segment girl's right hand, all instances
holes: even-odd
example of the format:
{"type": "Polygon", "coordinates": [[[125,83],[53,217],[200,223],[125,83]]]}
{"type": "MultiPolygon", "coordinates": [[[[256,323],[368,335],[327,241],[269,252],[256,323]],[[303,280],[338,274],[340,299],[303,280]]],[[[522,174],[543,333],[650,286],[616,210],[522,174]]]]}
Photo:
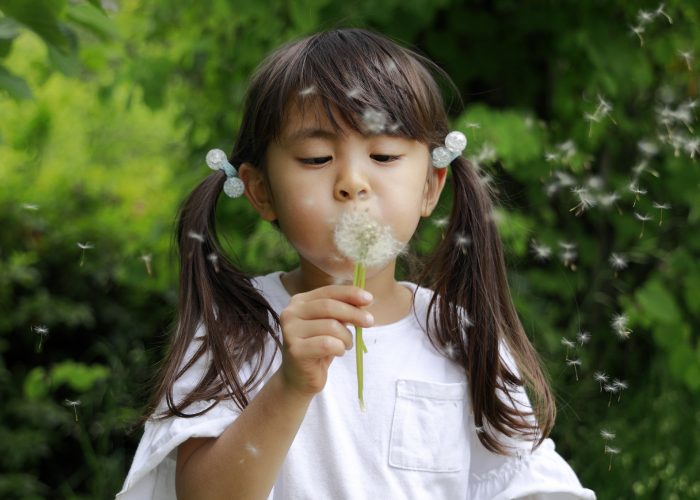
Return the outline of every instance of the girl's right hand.
{"type": "Polygon", "coordinates": [[[293,296],[288,305],[280,314],[280,323],[283,337],[282,360],[281,372],[284,385],[289,389],[302,395],[311,397],[319,392],[325,387],[328,368],[335,356],[343,356],[345,352],[353,347],[352,335],[345,325],[350,324],[367,328],[374,322],[371,314],[358,308],[367,305],[373,300],[372,295],[358,287],[343,285],[331,285],[293,296]]]}

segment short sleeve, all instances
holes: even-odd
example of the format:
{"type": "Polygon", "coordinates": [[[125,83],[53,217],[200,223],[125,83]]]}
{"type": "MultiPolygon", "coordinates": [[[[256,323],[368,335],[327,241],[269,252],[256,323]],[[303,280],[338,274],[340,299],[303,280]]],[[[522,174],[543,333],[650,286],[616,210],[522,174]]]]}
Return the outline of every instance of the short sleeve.
{"type": "MultiPolygon", "coordinates": [[[[149,420],[146,425],[132,464],[122,489],[116,496],[117,500],[172,500],[176,498],[175,489],[175,476],[178,446],[190,438],[197,437],[219,437],[228,426],[236,420],[240,411],[232,400],[224,400],[202,415],[190,418],[173,417],[160,421],[149,420]]],[[[178,402],[196,386],[204,375],[211,361],[210,353],[206,352],[176,382],[173,389],[174,399],[178,402]]],[[[195,354],[205,333],[201,325],[189,347],[182,366],[195,354]]],[[[212,405],[214,401],[201,401],[192,404],[184,411],[189,414],[201,411],[212,405]]],[[[250,362],[242,367],[240,374],[242,380],[248,380],[252,371],[250,362]]],[[[166,407],[162,401],[158,408],[159,413],[166,407]]],[[[252,396],[259,390],[260,385],[250,395],[252,396]]]]}
{"type": "MultiPolygon", "coordinates": [[[[533,452],[529,441],[506,440],[501,434],[497,438],[516,451],[510,457],[488,452],[472,430],[470,441],[471,452],[469,486],[467,498],[472,499],[507,500],[519,499],[538,500],[596,500],[596,495],[592,490],[583,488],[574,471],[556,451],[554,442],[548,438],[533,452]]],[[[531,411],[530,403],[524,388],[520,388],[512,395],[518,410],[531,411]]],[[[501,355],[504,363],[517,374],[517,367],[508,347],[504,342],[501,347],[501,355]]],[[[474,428],[473,419],[470,425],[474,428]]],[[[504,397],[500,392],[499,397],[504,397]]]]}

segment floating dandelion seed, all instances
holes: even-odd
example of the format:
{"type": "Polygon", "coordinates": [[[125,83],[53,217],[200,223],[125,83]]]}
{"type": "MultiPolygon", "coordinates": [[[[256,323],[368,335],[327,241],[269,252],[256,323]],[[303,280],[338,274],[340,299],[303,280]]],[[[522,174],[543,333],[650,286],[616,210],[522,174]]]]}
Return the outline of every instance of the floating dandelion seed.
{"type": "Polygon", "coordinates": [[[689,98],[683,102],[682,101],[681,106],[688,109],[692,111],[695,118],[697,121],[697,116],[695,113],[695,109],[700,106],[700,99],[695,99],[689,98]]]}
{"type": "Polygon", "coordinates": [[[562,344],[567,346],[566,360],[567,359],[568,361],[568,349],[571,348],[576,348],[576,343],[572,341],[570,341],[564,337],[562,337],[561,342],[562,344]]]}
{"type": "Polygon", "coordinates": [[[246,448],[252,455],[256,457],[259,456],[260,452],[260,450],[256,447],[250,443],[247,443],[246,448]]]}
{"type": "Polygon", "coordinates": [[[639,239],[643,236],[644,222],[649,220],[653,220],[653,217],[647,214],[648,215],[643,216],[637,213],[637,212],[633,212],[635,217],[643,222],[642,230],[640,233],[639,239]]]}
{"type": "Polygon", "coordinates": [[[396,132],[402,125],[402,123],[397,121],[397,122],[390,126],[389,129],[390,132],[396,132]]]}
{"type": "Polygon", "coordinates": [[[444,350],[445,354],[450,358],[448,359],[454,360],[456,357],[457,353],[457,349],[455,345],[452,341],[448,341],[444,346],[444,350]]]}
{"type": "Polygon", "coordinates": [[[663,10],[665,3],[660,3],[659,7],[656,9],[655,14],[656,16],[660,15],[664,15],[668,20],[670,24],[672,24],[672,20],[670,16],[663,10]]]}
{"type": "Polygon", "coordinates": [[[84,261],[85,250],[94,248],[94,245],[93,245],[89,243],[77,243],[77,246],[83,250],[81,259],[80,266],[82,266],[84,261]]]}
{"type": "Polygon", "coordinates": [[[23,203],[21,204],[22,208],[23,208],[27,210],[38,210],[39,206],[37,205],[32,205],[27,203],[23,203]]]}
{"type": "Polygon", "coordinates": [[[690,154],[690,158],[693,159],[694,163],[696,162],[695,155],[696,157],[696,153],[700,154],[700,138],[694,137],[694,138],[687,140],[683,146],[686,151],[690,154]]]}
{"type": "Polygon", "coordinates": [[[635,202],[633,204],[633,208],[636,204],[636,201],[640,200],[639,195],[642,194],[646,194],[647,192],[648,191],[644,188],[640,188],[637,183],[638,182],[634,181],[633,182],[629,184],[628,188],[631,192],[636,194],[635,198],[635,202]]]}
{"type": "Polygon", "coordinates": [[[620,392],[620,394],[618,397],[618,402],[620,401],[621,393],[621,391],[627,388],[628,388],[628,384],[626,382],[618,380],[619,379],[614,379],[612,385],[617,388],[620,392]]]}
{"type": "Polygon", "coordinates": [[[612,385],[606,384],[604,387],[604,388],[606,392],[610,392],[610,399],[608,407],[609,406],[610,407],[612,395],[613,393],[617,393],[619,390],[619,389],[612,385]]]}
{"type": "Polygon", "coordinates": [[[687,65],[688,70],[692,72],[691,62],[694,58],[693,50],[687,51],[683,51],[679,49],[677,52],[684,58],[687,65]]]}
{"type": "Polygon", "coordinates": [[[368,108],[364,112],[362,119],[365,126],[368,131],[373,134],[378,134],[384,131],[386,127],[387,123],[387,119],[384,113],[380,111],[368,108]]]}
{"type": "Polygon", "coordinates": [[[641,26],[649,23],[653,21],[656,16],[653,12],[640,9],[638,12],[637,18],[641,26]]]}
{"type": "Polygon", "coordinates": [[[592,115],[588,113],[584,112],[584,116],[583,114],[585,120],[590,122],[589,133],[589,137],[593,136],[592,135],[592,130],[593,122],[598,122],[602,119],[594,114],[592,115]]]}
{"type": "Polygon", "coordinates": [[[552,251],[550,247],[544,245],[540,246],[537,245],[533,239],[531,242],[531,250],[534,255],[536,260],[542,262],[550,258],[552,251]]]}
{"type": "Polygon", "coordinates": [[[568,366],[574,366],[576,375],[576,379],[578,382],[578,378],[577,371],[576,367],[581,365],[582,363],[583,362],[579,359],[570,359],[572,360],[567,360],[566,362],[568,366]]]}
{"type": "Polygon", "coordinates": [[[642,35],[641,35],[645,30],[644,26],[640,24],[639,26],[630,26],[631,32],[635,33],[638,36],[640,40],[640,46],[644,46],[644,41],[642,35]]]}
{"type": "Polygon", "coordinates": [[[600,433],[601,437],[606,440],[605,441],[605,451],[607,454],[607,447],[608,449],[607,442],[609,440],[614,440],[616,436],[616,435],[613,431],[605,429],[602,429],[600,433]]]}
{"type": "Polygon", "coordinates": [[[310,86],[304,89],[299,92],[300,95],[305,97],[312,94],[315,94],[316,90],[316,87],[313,85],[310,86]]]}
{"type": "Polygon", "coordinates": [[[201,235],[191,230],[188,233],[188,237],[196,240],[202,243],[205,241],[204,237],[201,235]]]}
{"type": "Polygon", "coordinates": [[[628,318],[626,314],[614,314],[612,319],[611,324],[617,335],[622,338],[629,339],[629,334],[633,331],[630,329],[628,329],[626,325],[628,321],[628,318]]]}
{"type": "Polygon", "coordinates": [[[467,249],[470,245],[472,241],[471,236],[462,234],[463,233],[457,233],[455,236],[455,243],[459,248],[462,252],[462,253],[466,255],[467,249]]]}
{"type": "Polygon", "coordinates": [[[653,208],[660,209],[661,211],[661,219],[659,225],[661,225],[662,221],[662,214],[663,210],[668,210],[672,207],[671,206],[668,202],[662,205],[654,201],[652,204],[653,208]]]}
{"type": "MultiPolygon", "coordinates": [[[[334,231],[334,242],[340,252],[355,264],[353,285],[364,289],[366,268],[383,266],[394,258],[406,246],[393,237],[391,226],[382,226],[377,222],[371,219],[367,211],[357,211],[350,213],[344,212],[334,231]]],[[[362,337],[362,327],[356,326],[356,340],[355,345],[357,362],[358,384],[358,394],[361,411],[366,411],[363,399],[363,375],[362,352],[368,352],[362,337]]]]}
{"type": "Polygon", "coordinates": [[[476,143],[475,129],[477,128],[481,128],[481,125],[477,123],[472,123],[468,122],[465,124],[465,128],[472,128],[473,130],[473,135],[475,143],[476,143]]]}
{"type": "Polygon", "coordinates": [[[577,255],[575,250],[576,244],[574,243],[559,242],[559,245],[565,249],[560,255],[564,266],[569,267],[574,271],[576,270],[576,265],[572,262],[576,259],[577,255]]]}
{"type": "Polygon", "coordinates": [[[582,331],[584,332],[578,332],[576,336],[577,340],[581,345],[582,346],[587,343],[588,343],[591,337],[590,333],[586,331],[582,331]]]}
{"type": "Polygon", "coordinates": [[[607,382],[609,379],[609,377],[605,375],[605,374],[604,370],[603,372],[595,372],[594,377],[594,379],[600,383],[600,391],[601,393],[603,389],[602,384],[607,382]]]}
{"type": "Polygon", "coordinates": [[[607,194],[601,194],[598,198],[603,205],[603,206],[608,207],[613,204],[614,204],[618,211],[621,216],[622,212],[616,201],[621,198],[619,194],[615,191],[611,192],[613,193],[607,194]]]}
{"type": "Polygon", "coordinates": [[[580,207],[580,208],[575,214],[576,217],[582,212],[591,207],[596,205],[597,201],[589,192],[587,188],[577,186],[577,187],[570,189],[579,199],[580,203],[571,209],[569,210],[572,211],[580,207]]]}
{"type": "Polygon", "coordinates": [[[613,454],[617,454],[621,451],[619,450],[620,449],[608,447],[606,444],[605,452],[611,454],[610,461],[609,470],[611,470],[611,463],[613,455],[613,454]]]}
{"type": "Polygon", "coordinates": [[[152,275],[151,266],[152,254],[146,254],[148,255],[143,255],[138,259],[144,261],[147,271],[148,275],[152,275]]]}
{"type": "Polygon", "coordinates": [[[626,268],[629,262],[625,259],[624,255],[620,254],[612,253],[609,259],[612,266],[615,270],[615,277],[617,277],[617,270],[626,268]]]}
{"type": "Polygon", "coordinates": [[[657,145],[650,141],[644,140],[640,140],[637,144],[639,149],[647,156],[654,156],[659,153],[659,149],[657,145]]]}
{"type": "Polygon", "coordinates": [[[65,403],[67,406],[71,406],[74,408],[76,421],[78,421],[77,412],[77,411],[76,407],[81,404],[81,401],[80,400],[72,401],[67,399],[66,398],[65,403]]]}
{"type": "Polygon", "coordinates": [[[35,326],[33,327],[33,331],[40,336],[39,351],[41,348],[42,342],[44,337],[49,334],[49,328],[44,325],[38,325],[40,326],[35,326]]]}
{"type": "Polygon", "coordinates": [[[219,273],[218,257],[216,253],[210,253],[207,257],[207,258],[212,264],[214,266],[215,272],[219,273]]]}
{"type": "Polygon", "coordinates": [[[354,98],[360,94],[362,90],[356,87],[346,93],[346,96],[349,98],[354,98]]]}
{"type": "Polygon", "coordinates": [[[449,217],[446,217],[442,218],[433,220],[433,224],[438,227],[446,227],[449,222],[449,217]]]}

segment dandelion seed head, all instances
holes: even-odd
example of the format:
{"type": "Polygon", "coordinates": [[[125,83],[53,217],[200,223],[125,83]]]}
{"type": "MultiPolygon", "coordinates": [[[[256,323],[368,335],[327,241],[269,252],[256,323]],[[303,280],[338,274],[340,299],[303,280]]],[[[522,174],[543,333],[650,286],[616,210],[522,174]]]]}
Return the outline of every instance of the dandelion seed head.
{"type": "Polygon", "coordinates": [[[605,448],[605,452],[607,453],[616,454],[620,453],[620,450],[618,448],[614,448],[607,446],[605,448]]]}
{"type": "Polygon", "coordinates": [[[586,121],[591,121],[600,122],[601,120],[601,116],[595,115],[590,114],[590,113],[585,112],[584,111],[583,116],[586,121]]]}
{"type": "Polygon", "coordinates": [[[65,405],[74,407],[80,405],[81,403],[81,401],[79,400],[73,401],[66,399],[65,401],[65,405]]]}
{"type": "Polygon", "coordinates": [[[256,447],[250,443],[247,443],[246,448],[252,455],[257,457],[260,454],[260,450],[256,447]]]}
{"type": "Polygon", "coordinates": [[[629,184],[628,188],[632,193],[639,194],[646,194],[647,192],[648,191],[644,188],[640,188],[637,183],[638,182],[634,181],[633,182],[629,184]]]}
{"type": "Polygon", "coordinates": [[[660,204],[655,201],[653,201],[652,204],[653,208],[657,209],[666,210],[670,209],[671,207],[670,203],[660,204]]]}
{"type": "Polygon", "coordinates": [[[468,122],[466,123],[465,124],[465,128],[481,128],[481,125],[478,123],[472,123],[468,122]]]}
{"type": "Polygon", "coordinates": [[[649,23],[653,21],[655,17],[655,13],[641,9],[638,12],[637,18],[640,24],[641,25],[649,23]]]}
{"type": "Polygon", "coordinates": [[[572,250],[576,248],[577,244],[575,243],[562,242],[558,242],[558,244],[567,250],[572,250]]]}
{"type": "Polygon", "coordinates": [[[207,259],[214,264],[218,263],[218,256],[217,254],[212,252],[208,256],[207,254],[207,259]]]}
{"type": "Polygon", "coordinates": [[[149,254],[145,255],[141,255],[143,256],[139,257],[139,260],[143,260],[145,262],[151,262],[152,258],[152,254],[149,254]]]}
{"type": "Polygon", "coordinates": [[[570,360],[566,360],[567,365],[570,366],[580,366],[582,363],[583,362],[579,359],[568,359],[570,360]]]}
{"type": "Polygon", "coordinates": [[[628,319],[627,315],[623,313],[624,314],[614,314],[611,323],[613,327],[617,330],[623,330],[626,326],[628,319]]]}
{"type": "Polygon", "coordinates": [[[598,190],[602,190],[604,186],[604,179],[600,176],[596,175],[591,177],[587,180],[588,185],[593,189],[598,190]]]}
{"type": "Polygon", "coordinates": [[[617,192],[613,192],[609,194],[601,194],[598,198],[601,203],[605,206],[610,206],[616,201],[621,198],[619,194],[617,192]]]}
{"type": "Polygon", "coordinates": [[[594,379],[599,382],[604,383],[602,382],[607,382],[609,379],[610,378],[604,374],[606,373],[596,371],[594,375],[594,379]]]}
{"type": "Polygon", "coordinates": [[[472,239],[470,235],[468,235],[461,233],[456,233],[455,236],[455,243],[459,248],[463,250],[470,246],[472,242],[472,239]]]}
{"type": "Polygon", "coordinates": [[[94,248],[94,245],[89,243],[77,243],[77,246],[82,249],[90,249],[94,248]]]}
{"type": "Polygon", "coordinates": [[[396,256],[405,245],[394,238],[390,226],[383,226],[371,219],[365,211],[344,212],[340,221],[337,225],[334,232],[334,241],[340,252],[355,263],[359,263],[367,267],[380,267],[387,263],[396,256]]]}
{"type": "Polygon", "coordinates": [[[22,208],[23,208],[27,210],[38,210],[39,206],[26,203],[23,203],[21,204],[22,208]]]}
{"type": "Polygon", "coordinates": [[[546,151],[544,155],[545,157],[545,161],[549,162],[554,161],[558,161],[559,159],[559,155],[555,153],[549,152],[546,151]]]}
{"type": "Polygon", "coordinates": [[[44,325],[37,325],[39,326],[34,326],[33,329],[37,334],[42,335],[47,335],[49,331],[48,327],[44,325]]]}

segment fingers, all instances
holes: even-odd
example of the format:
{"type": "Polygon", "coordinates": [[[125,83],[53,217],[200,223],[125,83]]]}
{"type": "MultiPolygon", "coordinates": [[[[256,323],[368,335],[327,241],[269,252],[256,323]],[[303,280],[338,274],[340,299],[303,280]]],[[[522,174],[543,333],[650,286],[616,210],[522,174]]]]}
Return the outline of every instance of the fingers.
{"type": "Polygon", "coordinates": [[[363,327],[369,327],[373,324],[374,320],[373,316],[368,312],[360,309],[356,306],[328,298],[324,298],[305,303],[299,310],[299,318],[306,320],[312,320],[326,318],[331,318],[343,323],[347,323],[363,327]]]}
{"type": "MultiPolygon", "coordinates": [[[[289,348],[289,355],[296,359],[315,359],[322,358],[326,356],[334,356],[339,357],[344,355],[346,350],[346,344],[339,338],[324,335],[309,338],[293,344],[289,348]]],[[[349,344],[352,345],[351,339],[349,344]]]]}
{"type": "Polygon", "coordinates": [[[337,300],[358,306],[368,305],[373,300],[372,293],[355,286],[339,285],[332,285],[321,287],[302,294],[295,295],[306,302],[326,298],[337,300]]]}

